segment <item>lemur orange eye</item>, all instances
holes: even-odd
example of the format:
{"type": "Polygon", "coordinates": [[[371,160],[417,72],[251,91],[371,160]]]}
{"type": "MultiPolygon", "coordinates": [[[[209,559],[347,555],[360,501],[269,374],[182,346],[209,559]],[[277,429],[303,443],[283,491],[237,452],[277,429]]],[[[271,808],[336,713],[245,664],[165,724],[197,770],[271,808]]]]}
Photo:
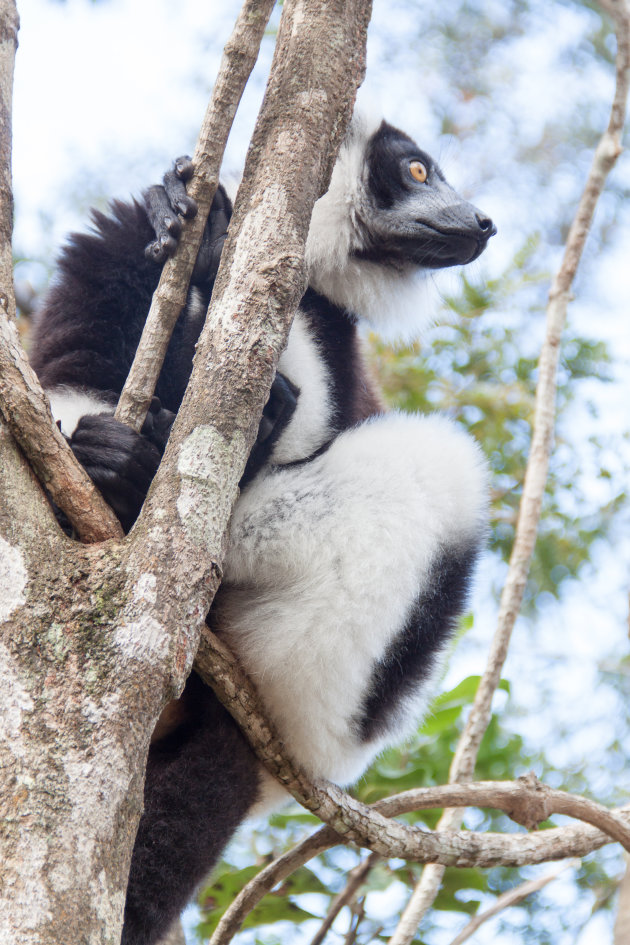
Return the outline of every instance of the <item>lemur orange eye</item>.
{"type": "Polygon", "coordinates": [[[410,162],[409,169],[411,176],[418,182],[422,183],[426,182],[428,174],[427,170],[424,164],[417,160],[415,160],[410,162]]]}

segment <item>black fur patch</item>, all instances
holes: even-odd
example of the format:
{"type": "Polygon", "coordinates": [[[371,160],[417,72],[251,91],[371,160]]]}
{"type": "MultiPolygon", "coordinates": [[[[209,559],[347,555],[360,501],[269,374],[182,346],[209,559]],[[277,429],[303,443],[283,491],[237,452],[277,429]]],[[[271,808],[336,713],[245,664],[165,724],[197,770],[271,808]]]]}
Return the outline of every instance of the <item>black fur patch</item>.
{"type": "Polygon", "coordinates": [[[369,741],[378,736],[391,722],[399,705],[417,684],[434,668],[436,659],[452,635],[457,618],[465,607],[472,572],[477,556],[477,547],[472,545],[445,552],[433,566],[427,587],[418,597],[412,608],[405,625],[389,646],[382,659],[375,669],[368,685],[362,711],[357,721],[360,739],[369,741]]]}
{"type": "Polygon", "coordinates": [[[144,797],[145,810],[140,822],[132,857],[121,945],[151,945],[160,940],[217,861],[226,845],[256,799],[259,787],[258,763],[234,721],[210,689],[192,672],[182,697],[187,703],[188,720],[173,733],[150,747],[144,797]]]}
{"type": "Polygon", "coordinates": [[[370,385],[370,377],[363,361],[356,325],[352,316],[309,287],[300,304],[300,309],[307,318],[332,381],[332,401],[334,413],[332,418],[333,434],[343,432],[370,416],[380,412],[382,408],[370,385]]]}

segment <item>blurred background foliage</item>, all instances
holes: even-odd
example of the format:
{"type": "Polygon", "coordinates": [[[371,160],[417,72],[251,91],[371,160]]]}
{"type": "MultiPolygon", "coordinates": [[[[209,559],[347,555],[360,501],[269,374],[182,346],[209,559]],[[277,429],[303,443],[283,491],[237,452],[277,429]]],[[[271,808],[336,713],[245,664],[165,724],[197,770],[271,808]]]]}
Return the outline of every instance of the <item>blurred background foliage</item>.
{"type": "MultiPolygon", "coordinates": [[[[490,547],[477,582],[472,615],[464,619],[431,713],[411,743],[380,758],[354,790],[365,802],[415,786],[442,783],[483,667],[513,536],[530,438],[538,353],[544,329],[545,296],[600,133],[606,125],[613,85],[615,44],[609,21],[594,3],[571,0],[444,0],[439,5],[413,0],[375,0],[364,102],[377,94],[389,119],[413,133],[440,160],[452,182],[496,220],[500,232],[480,261],[461,273],[434,280],[435,323],[418,345],[395,348],[375,336],[367,339],[369,354],[390,406],[400,410],[442,411],[467,427],[480,443],[493,471],[490,547]]],[[[556,436],[540,532],[521,616],[476,768],[479,779],[512,778],[532,769],[549,783],[612,804],[628,801],[629,661],[627,644],[629,414],[628,259],[630,163],[624,154],[612,175],[597,214],[578,279],[561,357],[556,436]]],[[[62,6],[49,0],[24,0],[20,5],[24,59],[16,77],[16,273],[25,326],[52,269],[53,248],[69,226],[78,226],[87,208],[156,179],[174,155],[191,148],[236,2],[202,10],[191,0],[133,5],[123,0],[68,0],[62,6]],[[68,109],[80,91],[71,76],[61,92],[54,90],[55,65],[30,100],[25,88],[36,69],[29,43],[46,28],[63,72],[63,44],[72,20],[80,31],[71,51],[93,97],[104,83],[107,106],[85,106],[77,99],[78,125],[45,95],[62,95],[68,109]],[[27,171],[30,130],[52,121],[45,181],[27,171]],[[119,44],[114,72],[88,71],[110,29],[119,44]],[[146,62],[137,64],[140,31],[144,37],[146,62]],[[155,77],[165,72],[168,90],[155,77]]],[[[574,945],[612,943],[615,894],[623,866],[618,847],[609,846],[476,933],[475,943],[574,945]]],[[[294,875],[249,917],[241,943],[307,943],[363,853],[336,847],[294,875]]],[[[292,807],[241,833],[200,898],[201,913],[189,914],[188,938],[210,934],[223,910],[257,869],[316,827],[315,817],[292,807]]],[[[343,910],[326,940],[329,944],[387,942],[421,868],[393,860],[374,867],[352,907],[343,910]]],[[[500,892],[544,871],[537,869],[447,870],[444,887],[415,941],[426,945],[447,945],[475,910],[486,907],[500,892]]],[[[239,165],[251,129],[274,42],[271,28],[226,157],[229,168],[239,165]]],[[[478,830],[519,830],[502,813],[468,811],[465,826],[478,830]]],[[[438,811],[409,815],[408,821],[434,826],[438,811]]]]}

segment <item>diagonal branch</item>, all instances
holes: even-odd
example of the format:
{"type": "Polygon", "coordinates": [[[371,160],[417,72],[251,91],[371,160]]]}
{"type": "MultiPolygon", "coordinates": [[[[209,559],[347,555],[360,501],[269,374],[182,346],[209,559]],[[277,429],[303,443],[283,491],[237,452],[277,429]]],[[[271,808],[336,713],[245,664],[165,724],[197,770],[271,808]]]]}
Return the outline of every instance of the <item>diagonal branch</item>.
{"type": "MultiPolygon", "coordinates": [[[[608,126],[597,146],[588,178],[568,235],[564,256],[549,293],[546,334],[540,357],[532,443],[526,471],[513,548],[500,604],[497,627],[485,671],[481,679],[472,708],[452,761],[449,781],[472,780],[479,746],[490,720],[492,699],[499,682],[513,627],[520,610],[537,534],[552,445],[555,414],[556,379],[561,337],[565,322],[571,287],[590,227],[596,205],[608,175],[621,151],[621,136],[624,124],[630,77],[630,14],[626,0],[606,0],[605,8],[614,19],[617,34],[616,87],[608,126]]],[[[389,945],[409,945],[423,916],[436,898],[444,872],[444,867],[435,865],[426,868],[408,903],[389,945]]],[[[443,814],[437,829],[455,829],[461,822],[460,812],[453,810],[443,814]]]]}
{"type": "Polygon", "coordinates": [[[194,218],[185,222],[176,253],[164,265],[158,286],[155,292],[138,347],[115,413],[116,418],[139,432],[145,419],[175,324],[186,301],[190,280],[217,185],[226,144],[241,97],[258,56],[260,46],[275,0],[245,0],[223,54],[219,71],[205,115],[193,157],[194,174],[187,186],[187,192],[197,203],[198,212],[194,218]]]}
{"type": "MultiPolygon", "coordinates": [[[[284,745],[272,726],[264,717],[253,685],[225,644],[207,630],[200,641],[195,667],[204,680],[212,685],[217,695],[233,716],[267,770],[289,790],[294,798],[332,827],[344,840],[370,849],[384,856],[410,858],[423,862],[453,863],[459,860],[459,841],[454,842],[452,833],[442,835],[386,819],[378,807],[370,808],[329,782],[311,780],[287,757],[284,745]]],[[[532,829],[556,812],[577,817],[603,830],[630,850],[630,830],[625,821],[595,802],[554,790],[539,782],[534,775],[528,775],[515,782],[447,785],[441,787],[412,790],[399,797],[400,801],[410,803],[414,809],[453,806],[489,806],[504,810],[517,822],[532,829]]]]}
{"type": "Polygon", "coordinates": [[[27,358],[18,336],[16,324],[4,306],[0,304],[0,412],[35,473],[53,500],[65,514],[79,537],[86,542],[103,541],[110,538],[122,538],[123,533],[118,520],[75,457],[63,436],[54,423],[46,396],[27,358]]]}

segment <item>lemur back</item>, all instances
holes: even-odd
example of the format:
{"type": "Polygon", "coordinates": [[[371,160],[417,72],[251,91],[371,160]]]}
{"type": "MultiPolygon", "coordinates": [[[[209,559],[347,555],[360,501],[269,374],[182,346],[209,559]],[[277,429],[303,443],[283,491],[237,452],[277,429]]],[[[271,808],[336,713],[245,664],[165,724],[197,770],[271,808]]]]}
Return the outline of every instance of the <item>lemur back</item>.
{"type": "MultiPolygon", "coordinates": [[[[470,576],[485,531],[486,467],[474,442],[445,418],[385,413],[363,359],[357,322],[413,338],[426,321],[417,304],[419,280],[431,269],[473,261],[495,231],[491,221],[451,190],[436,163],[407,136],[386,123],[372,124],[355,117],[334,169],[329,191],[315,205],[307,246],[309,287],[299,307],[248,465],[231,524],[222,585],[208,620],[239,656],[292,755],[311,775],[348,783],[357,778],[377,752],[414,729],[428,701],[441,655],[465,603],[470,576]]],[[[123,428],[110,416],[129,367],[160,272],[160,200],[175,206],[169,184],[161,197],[154,187],[147,205],[116,203],[111,216],[96,215],[96,233],[74,236],[61,259],[59,276],[42,309],[33,340],[33,362],[74,451],[129,530],[139,511],[188,379],[194,347],[211,293],[231,206],[220,188],[212,208],[187,305],[171,342],[150,415],[141,435],[123,428]]],[[[283,793],[262,771],[235,724],[207,687],[193,673],[179,702],[166,708],[149,753],[143,813],[133,854],[125,915],[123,945],[154,945],[216,861],[240,821],[283,793]]]]}

